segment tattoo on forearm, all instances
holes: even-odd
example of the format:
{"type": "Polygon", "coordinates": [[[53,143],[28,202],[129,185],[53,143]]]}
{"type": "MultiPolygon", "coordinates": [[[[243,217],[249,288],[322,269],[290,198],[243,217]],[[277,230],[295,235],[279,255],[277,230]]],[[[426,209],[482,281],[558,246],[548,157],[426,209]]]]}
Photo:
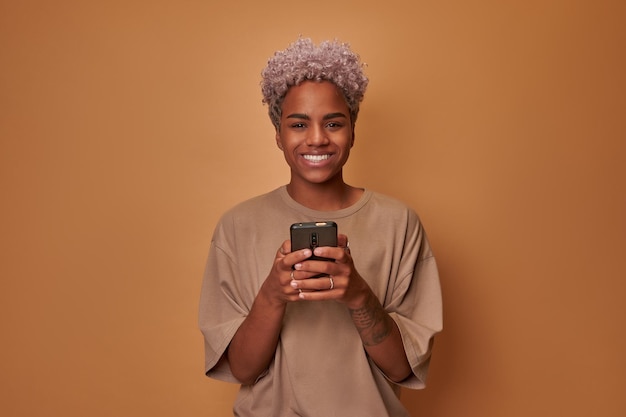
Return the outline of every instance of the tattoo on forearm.
{"type": "Polygon", "coordinates": [[[350,313],[353,321],[358,331],[365,346],[373,346],[378,344],[384,340],[391,332],[393,324],[392,320],[383,309],[379,302],[375,297],[371,296],[363,307],[356,309],[350,309],[350,313]]]}

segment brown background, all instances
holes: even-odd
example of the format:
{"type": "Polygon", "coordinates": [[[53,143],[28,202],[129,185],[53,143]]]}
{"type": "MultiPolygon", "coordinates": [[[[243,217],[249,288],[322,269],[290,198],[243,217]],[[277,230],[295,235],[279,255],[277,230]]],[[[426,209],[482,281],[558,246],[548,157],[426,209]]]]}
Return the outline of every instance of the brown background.
{"type": "Polygon", "coordinates": [[[225,416],[230,410],[236,387],[204,378],[202,338],[196,326],[197,303],[203,267],[213,227],[222,211],[244,199],[284,184],[289,177],[259,95],[259,73],[269,56],[303,34],[317,41],[335,37],[348,42],[361,54],[371,80],[357,128],[357,143],[345,173],[349,183],[383,192],[406,201],[422,215],[439,260],[445,300],[445,330],[437,340],[427,390],[403,393],[403,400],[417,417],[626,416],[624,319],[626,224],[625,1],[411,1],[226,2],[149,0],[83,1],[0,1],[0,71],[1,274],[0,414],[4,416],[225,416]]]}

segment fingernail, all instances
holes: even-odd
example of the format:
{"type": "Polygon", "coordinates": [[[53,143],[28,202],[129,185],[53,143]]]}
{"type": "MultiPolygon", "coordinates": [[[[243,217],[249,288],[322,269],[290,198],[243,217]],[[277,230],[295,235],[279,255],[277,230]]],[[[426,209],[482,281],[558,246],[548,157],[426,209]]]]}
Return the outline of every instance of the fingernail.
{"type": "Polygon", "coordinates": [[[298,283],[294,280],[292,280],[290,284],[292,288],[296,289],[297,287],[298,289],[298,283]]]}

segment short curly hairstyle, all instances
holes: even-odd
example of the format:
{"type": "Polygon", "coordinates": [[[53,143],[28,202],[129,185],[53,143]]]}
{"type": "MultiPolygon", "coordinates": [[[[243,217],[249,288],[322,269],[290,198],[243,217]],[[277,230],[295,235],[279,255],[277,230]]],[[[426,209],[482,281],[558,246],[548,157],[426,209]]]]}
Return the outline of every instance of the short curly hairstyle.
{"type": "Polygon", "coordinates": [[[261,88],[263,96],[263,103],[268,104],[268,110],[270,118],[277,131],[280,127],[281,111],[282,102],[290,87],[298,85],[304,81],[330,81],[342,91],[349,109],[352,126],[356,122],[360,105],[369,81],[364,73],[362,64],[358,55],[351,50],[348,44],[337,41],[324,41],[317,46],[308,38],[299,38],[283,51],[278,51],[268,60],[268,64],[262,72],[261,88]]]}

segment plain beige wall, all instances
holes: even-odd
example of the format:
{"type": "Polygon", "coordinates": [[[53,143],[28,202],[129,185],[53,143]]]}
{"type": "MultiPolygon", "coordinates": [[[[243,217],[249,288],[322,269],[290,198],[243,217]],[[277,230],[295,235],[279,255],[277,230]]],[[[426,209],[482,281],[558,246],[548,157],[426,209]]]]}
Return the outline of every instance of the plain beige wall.
{"type": "Polygon", "coordinates": [[[381,1],[299,3],[291,1],[22,1],[1,0],[0,9],[0,99],[1,275],[0,414],[4,416],[228,416],[237,387],[203,377],[203,345],[195,323],[201,276],[213,226],[222,212],[237,202],[286,183],[288,175],[259,95],[259,73],[269,55],[302,34],[317,41],[335,37],[351,43],[367,64],[371,82],[357,127],[357,142],[346,170],[347,181],[395,196],[412,205],[423,217],[440,263],[445,301],[445,331],[437,338],[427,390],[403,393],[403,400],[417,417],[626,416],[624,311],[626,230],[625,5],[624,1],[381,1]]]}

